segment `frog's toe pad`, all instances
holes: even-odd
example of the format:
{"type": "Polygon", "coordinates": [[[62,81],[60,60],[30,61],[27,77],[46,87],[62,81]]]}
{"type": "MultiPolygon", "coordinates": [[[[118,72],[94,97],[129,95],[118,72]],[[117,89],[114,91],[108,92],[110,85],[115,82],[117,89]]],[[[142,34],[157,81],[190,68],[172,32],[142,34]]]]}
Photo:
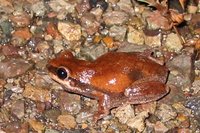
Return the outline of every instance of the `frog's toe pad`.
{"type": "Polygon", "coordinates": [[[146,82],[138,83],[134,84],[126,89],[125,90],[124,95],[129,98],[129,102],[133,104],[137,104],[144,103],[157,100],[161,98],[166,95],[169,91],[170,90],[169,87],[162,83],[158,81],[149,81],[151,82],[146,82]]]}

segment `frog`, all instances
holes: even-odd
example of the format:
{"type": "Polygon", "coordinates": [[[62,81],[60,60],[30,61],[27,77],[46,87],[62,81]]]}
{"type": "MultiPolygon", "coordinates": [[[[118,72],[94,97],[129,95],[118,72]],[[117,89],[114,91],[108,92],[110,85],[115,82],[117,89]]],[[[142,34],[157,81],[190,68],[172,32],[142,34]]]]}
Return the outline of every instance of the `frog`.
{"type": "Polygon", "coordinates": [[[170,89],[166,84],[168,77],[169,71],[167,67],[158,63],[147,56],[141,52],[108,52],[102,55],[94,60],[85,60],[76,58],[70,50],[66,50],[58,54],[56,58],[50,59],[47,65],[48,72],[50,77],[57,82],[63,86],[64,90],[73,93],[97,100],[98,102],[98,108],[97,112],[93,116],[95,122],[108,115],[113,108],[118,107],[125,104],[141,104],[159,100],[169,93],[170,89]]]}

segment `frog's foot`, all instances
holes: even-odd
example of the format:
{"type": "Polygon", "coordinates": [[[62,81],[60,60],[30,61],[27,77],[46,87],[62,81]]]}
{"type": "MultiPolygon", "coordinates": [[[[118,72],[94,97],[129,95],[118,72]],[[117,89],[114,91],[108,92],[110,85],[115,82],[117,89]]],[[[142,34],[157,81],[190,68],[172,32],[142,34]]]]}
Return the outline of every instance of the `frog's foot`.
{"type": "Polygon", "coordinates": [[[132,104],[137,104],[149,102],[157,100],[161,98],[167,94],[170,90],[168,86],[167,87],[164,83],[157,81],[145,81],[147,82],[142,82],[134,83],[129,87],[126,89],[125,90],[124,95],[129,99],[128,101],[132,104]]]}
{"type": "Polygon", "coordinates": [[[96,122],[100,119],[109,114],[110,106],[110,97],[108,95],[104,94],[100,95],[102,96],[97,96],[99,97],[98,104],[98,112],[94,114],[94,121],[96,122]]]}

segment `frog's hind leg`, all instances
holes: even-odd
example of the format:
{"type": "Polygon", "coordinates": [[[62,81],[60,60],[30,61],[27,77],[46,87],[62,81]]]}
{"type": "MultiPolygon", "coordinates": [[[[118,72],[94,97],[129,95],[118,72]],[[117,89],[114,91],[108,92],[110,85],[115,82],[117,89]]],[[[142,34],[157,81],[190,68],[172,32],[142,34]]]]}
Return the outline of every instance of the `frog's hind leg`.
{"type": "Polygon", "coordinates": [[[169,91],[169,87],[164,84],[164,83],[157,81],[146,81],[142,82],[135,82],[129,87],[125,89],[124,95],[127,97],[128,97],[128,102],[132,104],[139,104],[154,101],[159,99],[166,95],[169,91]]]}

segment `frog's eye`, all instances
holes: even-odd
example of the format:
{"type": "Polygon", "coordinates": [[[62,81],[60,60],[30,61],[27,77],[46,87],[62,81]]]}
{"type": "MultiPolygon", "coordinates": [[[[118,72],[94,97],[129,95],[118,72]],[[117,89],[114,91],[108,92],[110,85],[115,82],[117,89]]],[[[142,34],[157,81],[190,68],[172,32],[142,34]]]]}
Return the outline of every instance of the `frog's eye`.
{"type": "Polygon", "coordinates": [[[68,78],[69,74],[69,73],[66,69],[61,67],[62,68],[58,68],[57,71],[57,76],[61,79],[63,79],[68,78]]]}

